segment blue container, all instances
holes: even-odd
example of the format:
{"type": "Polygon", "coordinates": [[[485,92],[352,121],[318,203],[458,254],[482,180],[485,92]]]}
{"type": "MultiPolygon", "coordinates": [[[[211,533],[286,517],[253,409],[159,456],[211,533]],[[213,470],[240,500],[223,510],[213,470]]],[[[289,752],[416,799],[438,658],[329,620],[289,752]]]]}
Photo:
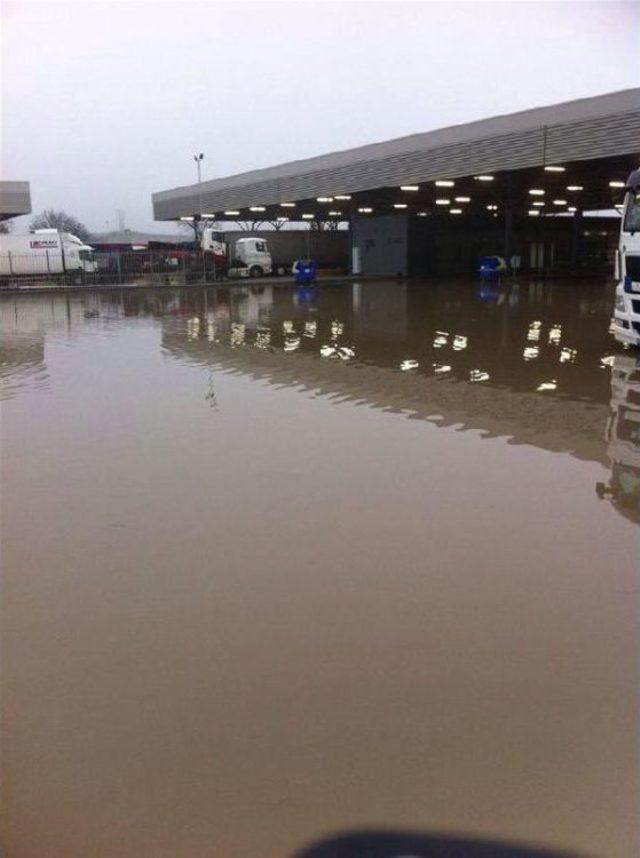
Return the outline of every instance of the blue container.
{"type": "Polygon", "coordinates": [[[498,277],[502,272],[506,270],[506,264],[503,258],[499,256],[485,256],[480,259],[478,272],[482,278],[489,278],[498,277]]]}
{"type": "Polygon", "coordinates": [[[312,283],[316,281],[317,267],[317,262],[312,260],[300,260],[297,265],[297,269],[295,273],[295,281],[297,285],[312,283]]]}

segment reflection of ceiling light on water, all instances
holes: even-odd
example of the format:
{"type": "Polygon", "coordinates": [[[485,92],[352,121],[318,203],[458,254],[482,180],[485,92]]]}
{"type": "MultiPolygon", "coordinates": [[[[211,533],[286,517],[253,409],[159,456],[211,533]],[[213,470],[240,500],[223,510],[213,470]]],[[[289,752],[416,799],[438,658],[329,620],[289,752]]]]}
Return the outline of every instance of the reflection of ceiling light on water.
{"type": "Polygon", "coordinates": [[[260,331],[256,333],[255,343],[255,347],[265,349],[269,347],[271,339],[271,335],[270,331],[260,332],[260,331]]]}
{"type": "Polygon", "coordinates": [[[537,341],[540,337],[541,321],[534,321],[530,323],[528,330],[527,339],[530,341],[537,341]]]}
{"type": "Polygon", "coordinates": [[[468,342],[468,338],[463,335],[455,335],[453,342],[453,350],[462,350],[467,348],[468,342]]]}
{"type": "Polygon", "coordinates": [[[300,346],[301,340],[299,337],[294,337],[292,338],[287,338],[284,343],[284,351],[289,352],[297,350],[300,346]]]}
{"type": "Polygon", "coordinates": [[[407,371],[419,368],[419,362],[411,359],[403,360],[399,367],[403,371],[407,371]]]}
{"type": "Polygon", "coordinates": [[[568,362],[572,362],[576,359],[577,351],[574,349],[563,347],[560,352],[559,361],[562,363],[568,362]]]}
{"type": "Polygon", "coordinates": [[[214,320],[209,320],[207,324],[207,339],[211,342],[215,342],[216,332],[216,328],[214,320]]]}
{"type": "Polygon", "coordinates": [[[440,348],[447,345],[448,341],[449,333],[447,332],[436,331],[436,335],[433,342],[433,346],[436,348],[440,348]]]}
{"type": "Polygon", "coordinates": [[[293,321],[285,320],[282,324],[283,334],[290,334],[294,332],[294,325],[293,321]]]}
{"type": "Polygon", "coordinates": [[[532,346],[530,347],[525,347],[523,354],[523,360],[528,361],[535,359],[539,356],[539,346],[532,346]]]}
{"type": "Polygon", "coordinates": [[[305,322],[304,329],[304,336],[310,338],[314,338],[317,333],[317,321],[311,321],[309,322],[305,322]]]}
{"type": "Polygon", "coordinates": [[[434,362],[433,367],[435,373],[442,374],[450,372],[452,368],[450,365],[441,365],[434,362]]]}
{"type": "Polygon", "coordinates": [[[344,330],[344,324],[339,321],[335,320],[331,322],[331,333],[333,339],[343,334],[344,330]]]}
{"type": "Polygon", "coordinates": [[[601,357],[600,362],[600,368],[605,369],[613,366],[615,362],[615,357],[612,355],[601,357]]]}
{"type": "Polygon", "coordinates": [[[345,361],[355,357],[355,349],[345,346],[339,346],[329,344],[331,345],[323,345],[320,349],[321,356],[331,358],[339,358],[345,361]]]}
{"type": "Polygon", "coordinates": [[[231,327],[230,342],[232,346],[242,345],[245,341],[245,336],[246,332],[245,325],[240,323],[232,323],[231,327]]]}
{"type": "Polygon", "coordinates": [[[478,369],[472,369],[469,374],[469,380],[473,383],[486,381],[490,379],[489,373],[478,369]]]}
{"type": "Polygon", "coordinates": [[[557,384],[556,380],[552,380],[548,382],[544,382],[538,385],[537,391],[541,392],[548,391],[552,391],[557,389],[557,384]]]}
{"type": "Polygon", "coordinates": [[[561,339],[562,327],[561,325],[555,325],[550,328],[548,336],[548,342],[551,344],[559,344],[561,339]]]}
{"type": "Polygon", "coordinates": [[[193,317],[187,320],[187,336],[189,340],[197,339],[199,335],[200,329],[200,321],[199,317],[193,317]]]}

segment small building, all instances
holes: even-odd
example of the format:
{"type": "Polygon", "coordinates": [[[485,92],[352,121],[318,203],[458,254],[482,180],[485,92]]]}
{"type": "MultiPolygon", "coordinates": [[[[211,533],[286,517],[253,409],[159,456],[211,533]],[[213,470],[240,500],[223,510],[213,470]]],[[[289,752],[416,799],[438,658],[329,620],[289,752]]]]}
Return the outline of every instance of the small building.
{"type": "Polygon", "coordinates": [[[24,215],[30,214],[32,210],[31,205],[30,186],[28,181],[0,181],[0,221],[24,215]]]}

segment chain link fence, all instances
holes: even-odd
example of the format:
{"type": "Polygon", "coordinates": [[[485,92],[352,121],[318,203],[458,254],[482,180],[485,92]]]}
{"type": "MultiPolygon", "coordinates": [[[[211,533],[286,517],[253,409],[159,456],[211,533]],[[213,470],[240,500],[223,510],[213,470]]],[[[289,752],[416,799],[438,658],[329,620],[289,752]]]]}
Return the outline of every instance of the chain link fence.
{"type": "Polygon", "coordinates": [[[189,283],[214,283],[227,278],[227,267],[216,263],[213,253],[177,249],[173,250],[154,250],[93,252],[90,259],[84,260],[82,269],[63,270],[64,266],[60,254],[49,253],[38,255],[0,254],[0,288],[11,289],[47,287],[102,286],[131,284],[146,285],[181,285],[189,283]]]}

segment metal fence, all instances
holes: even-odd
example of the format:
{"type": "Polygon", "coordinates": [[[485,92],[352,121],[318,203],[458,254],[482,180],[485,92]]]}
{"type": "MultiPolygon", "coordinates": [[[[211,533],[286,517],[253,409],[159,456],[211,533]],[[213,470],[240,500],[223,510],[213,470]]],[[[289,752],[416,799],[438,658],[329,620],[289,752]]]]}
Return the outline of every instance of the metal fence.
{"type": "Polygon", "coordinates": [[[84,262],[85,268],[63,271],[61,256],[49,253],[38,255],[0,254],[0,288],[33,288],[49,286],[66,287],[100,285],[120,285],[134,283],[153,285],[179,285],[187,283],[212,283],[227,278],[227,268],[216,265],[213,254],[201,251],[175,250],[93,252],[91,262],[84,262]]]}

